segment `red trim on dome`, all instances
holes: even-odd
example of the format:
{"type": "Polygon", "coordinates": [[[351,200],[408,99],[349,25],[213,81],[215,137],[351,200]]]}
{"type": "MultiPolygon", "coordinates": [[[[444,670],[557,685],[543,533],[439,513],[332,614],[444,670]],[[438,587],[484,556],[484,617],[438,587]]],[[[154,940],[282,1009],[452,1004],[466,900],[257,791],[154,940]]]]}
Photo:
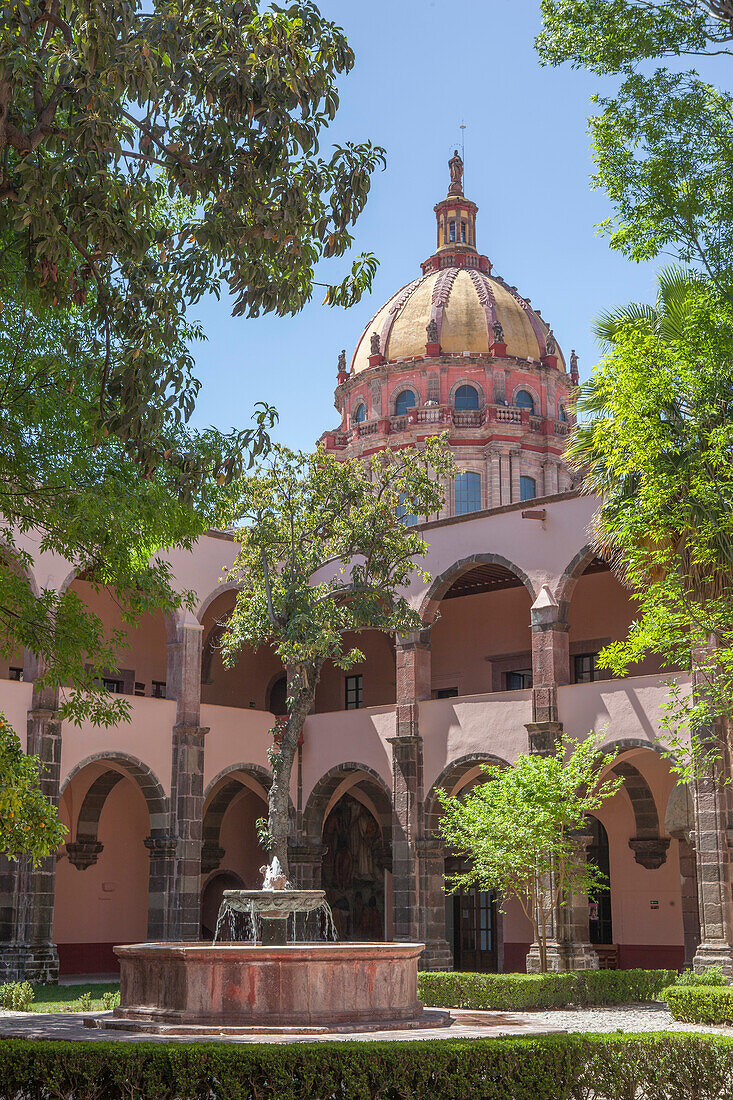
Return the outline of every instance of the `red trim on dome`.
{"type": "Polygon", "coordinates": [[[545,334],[539,321],[536,315],[529,304],[517,291],[512,289],[501,277],[495,276],[496,280],[515,300],[521,306],[529,321],[538,340],[540,356],[539,354],[540,361],[547,353],[545,339],[545,334]]]}
{"type": "Polygon", "coordinates": [[[479,301],[483,308],[487,326],[487,335],[489,350],[494,344],[494,338],[493,325],[497,317],[495,298],[488,277],[474,270],[469,270],[469,274],[477,293],[479,301]]]}
{"type": "Polygon", "coordinates": [[[456,267],[443,269],[435,282],[432,294],[430,320],[435,320],[437,324],[438,334],[437,344],[440,345],[442,329],[443,310],[448,300],[454,282],[460,269],[456,267]]]}

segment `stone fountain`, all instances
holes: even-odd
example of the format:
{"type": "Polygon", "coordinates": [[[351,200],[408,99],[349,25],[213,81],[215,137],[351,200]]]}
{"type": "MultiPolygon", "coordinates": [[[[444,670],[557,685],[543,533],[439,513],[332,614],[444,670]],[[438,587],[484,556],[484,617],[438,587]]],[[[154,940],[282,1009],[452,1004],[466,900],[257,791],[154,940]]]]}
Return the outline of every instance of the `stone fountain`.
{"type": "Polygon", "coordinates": [[[265,871],[263,889],[225,891],[213,943],[152,943],[115,947],[121,969],[121,1002],[111,1018],[87,1021],[92,1026],[166,1034],[200,1035],[278,1033],[320,1033],[332,1031],[370,1031],[443,1026],[450,1022],[449,1012],[425,1011],[417,996],[417,963],[424,945],[415,943],[339,943],[332,940],[306,941],[296,939],[298,916],[302,916],[302,932],[308,914],[321,911],[326,936],[335,936],[324,891],[292,888],[275,860],[265,871]],[[227,934],[235,935],[237,915],[245,917],[247,941],[222,938],[227,934]]]}

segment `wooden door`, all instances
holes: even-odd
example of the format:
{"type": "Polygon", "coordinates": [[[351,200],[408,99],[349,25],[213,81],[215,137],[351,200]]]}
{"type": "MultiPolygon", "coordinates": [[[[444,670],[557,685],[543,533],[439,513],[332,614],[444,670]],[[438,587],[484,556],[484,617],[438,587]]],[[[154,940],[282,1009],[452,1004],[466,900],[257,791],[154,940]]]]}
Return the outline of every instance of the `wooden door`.
{"type": "Polygon", "coordinates": [[[496,936],[496,903],[492,892],[473,889],[460,891],[454,898],[454,965],[456,970],[476,972],[496,972],[498,962],[496,936]]]}

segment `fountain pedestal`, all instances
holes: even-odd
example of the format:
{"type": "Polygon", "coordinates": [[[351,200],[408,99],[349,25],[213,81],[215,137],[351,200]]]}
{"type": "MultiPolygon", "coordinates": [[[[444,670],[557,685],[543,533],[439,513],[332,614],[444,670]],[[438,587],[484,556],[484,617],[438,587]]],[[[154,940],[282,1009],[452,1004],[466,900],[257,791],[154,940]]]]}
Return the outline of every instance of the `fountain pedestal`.
{"type": "Polygon", "coordinates": [[[425,1012],[417,997],[417,963],[423,944],[391,943],[300,943],[283,946],[252,946],[245,944],[213,944],[150,943],[114,948],[121,964],[121,1003],[105,1026],[160,1032],[179,1030],[202,1033],[240,1031],[374,1030],[392,1027],[442,1026],[449,1018],[449,1013],[425,1012]]]}

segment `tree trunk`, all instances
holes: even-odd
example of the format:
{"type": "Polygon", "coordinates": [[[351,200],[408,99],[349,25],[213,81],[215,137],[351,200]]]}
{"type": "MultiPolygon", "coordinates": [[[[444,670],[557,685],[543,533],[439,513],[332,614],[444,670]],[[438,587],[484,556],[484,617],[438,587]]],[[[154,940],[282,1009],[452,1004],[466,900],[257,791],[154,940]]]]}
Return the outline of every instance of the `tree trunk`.
{"type": "Polygon", "coordinates": [[[276,856],[284,873],[288,875],[288,843],[290,819],[290,787],[292,771],[298,745],[306,719],[314,704],[316,687],[323,662],[316,664],[288,669],[288,717],[273,747],[272,762],[273,779],[268,798],[268,826],[271,845],[268,858],[276,856]]]}

